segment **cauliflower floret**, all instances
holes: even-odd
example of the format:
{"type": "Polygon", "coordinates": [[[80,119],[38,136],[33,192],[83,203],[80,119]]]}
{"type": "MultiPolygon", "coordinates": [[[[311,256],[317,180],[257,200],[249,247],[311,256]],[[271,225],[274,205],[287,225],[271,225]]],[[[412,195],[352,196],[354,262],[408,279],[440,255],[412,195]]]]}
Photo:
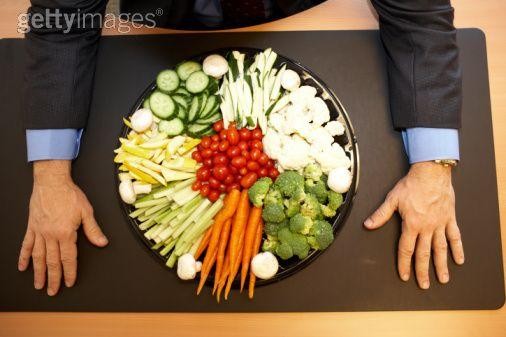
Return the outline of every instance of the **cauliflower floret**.
{"type": "Polygon", "coordinates": [[[330,121],[324,127],[327,132],[333,136],[343,135],[345,131],[345,129],[342,123],[338,121],[330,121]]]}
{"type": "Polygon", "coordinates": [[[288,135],[295,133],[307,133],[305,130],[310,127],[310,123],[311,119],[305,112],[303,107],[299,105],[291,105],[286,109],[285,114],[284,133],[288,135]]]}
{"type": "Polygon", "coordinates": [[[327,174],[334,168],[343,168],[347,169],[351,166],[351,162],[342,148],[338,143],[333,143],[331,147],[324,149],[320,152],[316,154],[314,158],[320,165],[323,172],[327,174]]]}
{"type": "Polygon", "coordinates": [[[312,145],[312,147],[316,148],[317,150],[322,151],[326,149],[331,147],[332,143],[334,142],[334,138],[329,134],[325,128],[321,127],[315,127],[317,128],[313,128],[308,140],[312,145]]]}
{"type": "Polygon", "coordinates": [[[270,126],[274,129],[279,132],[284,132],[283,129],[284,131],[285,118],[283,114],[279,112],[274,113],[270,114],[269,119],[269,126],[270,126]]]}
{"type": "Polygon", "coordinates": [[[269,128],[268,128],[266,133],[264,137],[263,138],[263,149],[266,154],[272,159],[276,160],[278,157],[282,149],[282,140],[279,133],[274,130],[275,129],[269,128]]]}
{"type": "Polygon", "coordinates": [[[283,148],[281,152],[278,157],[278,161],[281,166],[286,170],[298,170],[303,168],[311,163],[311,159],[309,155],[310,147],[308,143],[298,136],[292,137],[287,137],[283,139],[283,148]]]}
{"type": "Polygon", "coordinates": [[[308,102],[313,98],[315,97],[317,92],[316,88],[309,86],[302,86],[297,89],[291,92],[290,95],[290,101],[295,105],[302,105],[303,107],[307,106],[308,102]]]}
{"type": "Polygon", "coordinates": [[[308,103],[307,107],[312,116],[312,120],[314,125],[318,126],[322,125],[330,120],[330,112],[327,105],[323,99],[319,97],[313,97],[308,103]]]}
{"type": "Polygon", "coordinates": [[[348,169],[344,168],[336,168],[331,170],[328,176],[328,184],[329,188],[338,193],[344,193],[348,191],[351,185],[352,181],[352,177],[351,173],[348,169]]]}

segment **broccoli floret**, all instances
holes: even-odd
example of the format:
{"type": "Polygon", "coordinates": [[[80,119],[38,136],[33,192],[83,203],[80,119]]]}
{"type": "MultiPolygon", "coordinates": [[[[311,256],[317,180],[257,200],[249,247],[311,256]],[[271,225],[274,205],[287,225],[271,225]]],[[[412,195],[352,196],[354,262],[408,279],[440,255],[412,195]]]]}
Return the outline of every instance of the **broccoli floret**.
{"type": "Polygon", "coordinates": [[[278,231],[282,228],[290,226],[289,225],[289,223],[287,219],[286,219],[279,223],[270,222],[266,222],[264,226],[264,231],[267,235],[276,236],[277,236],[278,231]]]}
{"type": "Polygon", "coordinates": [[[334,238],[332,226],[327,221],[321,220],[315,220],[309,234],[312,236],[307,239],[310,246],[315,249],[322,250],[326,249],[332,242],[334,238]]]}
{"type": "Polygon", "coordinates": [[[332,191],[330,191],[328,195],[328,202],[327,206],[332,210],[335,211],[340,207],[343,202],[343,198],[342,194],[332,191]]]}
{"type": "Polygon", "coordinates": [[[306,196],[300,208],[300,213],[303,215],[308,217],[312,219],[318,219],[322,217],[321,211],[320,204],[317,199],[313,194],[306,194],[306,196]]]}
{"type": "Polygon", "coordinates": [[[284,210],[282,205],[276,204],[266,204],[263,209],[262,213],[262,217],[264,221],[269,222],[279,223],[283,221],[285,219],[285,215],[284,210]]]}
{"type": "Polygon", "coordinates": [[[328,206],[326,205],[322,205],[320,206],[322,211],[323,216],[327,218],[331,218],[335,216],[337,212],[328,206]]]}
{"type": "Polygon", "coordinates": [[[293,251],[291,246],[287,243],[282,243],[278,245],[277,246],[275,252],[281,259],[286,260],[292,257],[293,255],[293,251]]]}
{"type": "Polygon", "coordinates": [[[268,251],[272,253],[275,253],[277,246],[278,248],[279,242],[275,236],[267,235],[267,239],[265,240],[264,241],[262,247],[262,251],[268,251]]]}
{"type": "Polygon", "coordinates": [[[281,244],[284,245],[286,244],[289,245],[294,255],[296,255],[301,259],[307,257],[310,248],[305,236],[298,233],[291,232],[289,228],[283,228],[278,231],[278,239],[281,244]]]}
{"type": "Polygon", "coordinates": [[[321,168],[318,164],[312,163],[314,164],[310,164],[304,168],[304,178],[310,180],[315,181],[319,181],[323,173],[321,168]]]}
{"type": "Polygon", "coordinates": [[[304,179],[302,175],[295,171],[285,171],[279,175],[276,180],[274,184],[279,190],[282,194],[284,196],[289,198],[299,193],[304,187],[304,179]]]}
{"type": "Polygon", "coordinates": [[[285,212],[287,217],[290,218],[297,214],[299,212],[300,208],[300,202],[297,200],[293,198],[289,199],[284,200],[284,204],[286,208],[285,212]]]}
{"type": "Polygon", "coordinates": [[[249,198],[253,205],[257,207],[261,207],[266,196],[272,183],[273,183],[271,178],[267,177],[263,177],[256,181],[255,183],[248,191],[249,198]]]}
{"type": "Polygon", "coordinates": [[[263,205],[276,204],[282,205],[283,203],[283,199],[281,193],[277,188],[271,187],[266,195],[263,203],[265,204],[263,205]]]}
{"type": "Polygon", "coordinates": [[[313,222],[310,218],[299,213],[292,217],[289,222],[290,226],[290,230],[295,233],[298,233],[306,235],[308,234],[313,224],[313,222]]]}
{"type": "Polygon", "coordinates": [[[326,203],[329,192],[326,185],[323,181],[319,180],[315,182],[311,180],[306,180],[305,188],[306,192],[315,195],[318,200],[321,204],[325,204],[326,203]]]}

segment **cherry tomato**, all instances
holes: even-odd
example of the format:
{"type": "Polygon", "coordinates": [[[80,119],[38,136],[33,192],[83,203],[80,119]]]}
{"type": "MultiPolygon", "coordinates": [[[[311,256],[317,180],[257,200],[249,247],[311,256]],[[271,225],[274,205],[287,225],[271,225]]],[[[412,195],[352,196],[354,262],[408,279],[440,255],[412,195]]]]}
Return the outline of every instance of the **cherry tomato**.
{"type": "Polygon", "coordinates": [[[214,142],[215,141],[211,142],[210,146],[209,148],[213,151],[218,151],[219,146],[219,142],[218,141],[214,142]]]}
{"type": "Polygon", "coordinates": [[[235,180],[233,175],[231,174],[229,174],[223,181],[223,182],[225,185],[229,185],[233,183],[234,183],[235,180]]]}
{"type": "Polygon", "coordinates": [[[203,149],[205,149],[209,148],[209,147],[211,143],[211,138],[208,136],[204,136],[201,140],[200,144],[203,149]]]}
{"type": "Polygon", "coordinates": [[[202,185],[202,183],[201,182],[197,180],[197,181],[194,182],[191,187],[193,191],[197,191],[200,190],[200,189],[202,185]]]}
{"type": "Polygon", "coordinates": [[[260,151],[264,148],[263,147],[262,141],[261,141],[257,139],[253,140],[250,144],[250,148],[255,149],[259,149],[260,151]]]}
{"type": "Polygon", "coordinates": [[[220,131],[219,134],[220,139],[225,140],[227,139],[227,130],[224,129],[220,131]]]}
{"type": "Polygon", "coordinates": [[[226,185],[222,183],[222,184],[219,185],[218,190],[221,192],[225,192],[226,190],[227,185],[226,187],[226,185]]]}
{"type": "Polygon", "coordinates": [[[228,150],[229,146],[229,142],[227,140],[223,140],[219,143],[219,147],[218,148],[220,152],[224,152],[228,150]]]}
{"type": "Polygon", "coordinates": [[[246,166],[249,171],[253,171],[256,172],[260,169],[260,165],[256,162],[254,161],[249,161],[246,166]]]}
{"type": "Polygon", "coordinates": [[[261,154],[257,161],[260,163],[258,164],[265,165],[269,162],[269,158],[265,153],[261,153],[261,154]]]}
{"type": "Polygon", "coordinates": [[[211,140],[214,142],[219,142],[220,140],[220,138],[218,134],[215,134],[211,136],[211,140]]]}
{"type": "Polygon", "coordinates": [[[251,158],[250,157],[250,153],[246,150],[242,150],[241,152],[241,156],[247,159],[251,158]]]}
{"type": "Polygon", "coordinates": [[[261,140],[263,137],[262,131],[259,129],[258,128],[254,129],[251,133],[251,137],[252,139],[261,140]]]}
{"type": "Polygon", "coordinates": [[[192,156],[193,159],[199,163],[203,162],[202,161],[202,157],[199,151],[194,151],[191,156],[192,156]]]}
{"type": "Polygon", "coordinates": [[[218,165],[214,167],[212,171],[213,177],[220,181],[222,181],[229,175],[229,171],[226,165],[218,165]]]}
{"type": "Polygon", "coordinates": [[[196,173],[196,177],[198,181],[207,181],[210,177],[210,170],[209,168],[204,166],[199,168],[196,173]]]}
{"type": "Polygon", "coordinates": [[[274,162],[271,160],[270,160],[264,165],[268,168],[270,168],[274,167],[274,162]]]}
{"type": "Polygon", "coordinates": [[[234,146],[230,146],[227,151],[227,155],[231,158],[239,156],[241,154],[241,150],[238,147],[234,146]]]}
{"type": "Polygon", "coordinates": [[[227,165],[228,163],[228,157],[223,154],[218,154],[214,156],[213,160],[213,164],[216,165],[227,165]]]}
{"type": "Polygon", "coordinates": [[[234,127],[230,127],[227,131],[227,140],[228,140],[230,144],[235,145],[239,143],[239,134],[236,128],[234,127]]]}
{"type": "Polygon", "coordinates": [[[212,177],[210,177],[209,180],[209,185],[211,189],[216,189],[218,188],[220,183],[216,178],[212,177]]]}
{"type": "Polygon", "coordinates": [[[243,128],[239,130],[239,133],[241,140],[249,140],[251,137],[251,131],[246,128],[243,128]]]}
{"type": "Polygon", "coordinates": [[[247,162],[246,158],[245,158],[241,156],[236,156],[238,157],[233,157],[231,161],[232,166],[236,167],[237,168],[241,168],[245,166],[247,162]]]}
{"type": "Polygon", "coordinates": [[[203,165],[208,167],[212,167],[213,166],[213,162],[212,158],[207,158],[203,160],[203,165]]]}
{"type": "Polygon", "coordinates": [[[205,184],[207,185],[202,185],[202,187],[200,189],[200,193],[203,197],[207,197],[209,195],[210,189],[209,185],[205,184]]]}
{"type": "Polygon", "coordinates": [[[244,176],[243,177],[240,183],[242,187],[246,189],[251,187],[255,182],[258,178],[258,175],[254,172],[250,172],[244,176]]]}
{"type": "Polygon", "coordinates": [[[248,173],[248,169],[245,167],[243,167],[239,169],[239,174],[242,176],[246,175],[248,173]]]}
{"type": "Polygon", "coordinates": [[[209,158],[211,157],[213,153],[211,149],[207,148],[206,148],[202,150],[201,153],[202,158],[207,159],[205,158],[209,158]]]}
{"type": "Polygon", "coordinates": [[[218,200],[220,195],[220,192],[214,189],[209,191],[208,198],[211,202],[214,202],[218,200]]]}
{"type": "Polygon", "coordinates": [[[237,168],[233,166],[229,166],[230,173],[233,175],[237,175],[238,174],[238,170],[237,168]]]}
{"type": "Polygon", "coordinates": [[[250,151],[250,156],[252,160],[257,161],[258,161],[260,157],[262,154],[262,153],[259,149],[255,148],[250,151]]]}
{"type": "Polygon", "coordinates": [[[260,177],[264,177],[268,176],[268,172],[269,172],[268,168],[264,167],[263,167],[258,170],[258,174],[260,177]]]}
{"type": "Polygon", "coordinates": [[[235,176],[236,179],[235,180],[240,186],[240,182],[243,176],[244,175],[238,174],[239,175],[235,176]]]}
{"type": "Polygon", "coordinates": [[[279,171],[275,168],[273,167],[269,169],[269,173],[268,176],[272,179],[276,179],[279,175],[279,171]]]}
{"type": "Polygon", "coordinates": [[[237,183],[232,183],[234,184],[228,185],[226,189],[227,193],[233,190],[234,189],[240,190],[240,185],[237,183]]]}
{"type": "Polygon", "coordinates": [[[248,150],[248,143],[245,141],[243,140],[239,142],[237,146],[239,146],[237,147],[243,151],[246,150],[248,150]]]}
{"type": "Polygon", "coordinates": [[[200,151],[202,151],[204,149],[200,143],[197,145],[197,150],[200,151]]]}
{"type": "Polygon", "coordinates": [[[220,120],[216,122],[213,125],[213,127],[214,131],[219,132],[222,130],[223,130],[224,126],[223,120],[220,120]]]}

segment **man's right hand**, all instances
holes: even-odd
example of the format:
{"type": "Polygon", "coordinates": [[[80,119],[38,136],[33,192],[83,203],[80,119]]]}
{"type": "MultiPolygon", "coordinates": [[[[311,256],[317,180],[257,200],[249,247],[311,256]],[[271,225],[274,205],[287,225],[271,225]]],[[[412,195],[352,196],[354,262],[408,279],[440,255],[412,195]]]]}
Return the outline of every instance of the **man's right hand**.
{"type": "Polygon", "coordinates": [[[34,276],[34,287],[41,290],[45,285],[47,279],[47,292],[51,297],[58,292],[63,274],[65,285],[70,288],[75,282],[77,274],[77,231],[82,223],[84,232],[90,242],[99,247],[107,246],[108,241],[93,216],[93,208],[80,188],[73,181],[71,177],[71,162],[66,160],[51,160],[34,162],[33,169],[34,183],[30,201],[28,225],[21,249],[18,265],[18,270],[23,271],[27,269],[31,257],[33,262],[34,276]]]}

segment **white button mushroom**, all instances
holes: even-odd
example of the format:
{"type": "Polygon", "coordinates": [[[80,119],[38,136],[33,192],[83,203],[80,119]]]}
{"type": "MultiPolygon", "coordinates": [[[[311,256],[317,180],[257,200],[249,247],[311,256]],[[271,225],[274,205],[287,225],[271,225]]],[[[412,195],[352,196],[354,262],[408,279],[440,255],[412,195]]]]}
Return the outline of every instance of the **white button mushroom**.
{"type": "Polygon", "coordinates": [[[260,279],[269,279],[273,277],[277,273],[279,266],[278,262],[275,256],[270,252],[262,252],[253,257],[251,264],[251,268],[254,275],[260,279]]]}
{"type": "Polygon", "coordinates": [[[201,262],[196,262],[193,255],[189,253],[187,253],[179,257],[177,267],[177,274],[180,279],[185,280],[190,280],[195,278],[196,274],[201,268],[201,262]]]}
{"type": "Polygon", "coordinates": [[[150,193],[152,189],[152,185],[148,183],[136,182],[133,183],[133,188],[136,195],[141,194],[148,194],[150,193]]]}
{"type": "Polygon", "coordinates": [[[329,173],[327,183],[329,188],[338,193],[344,193],[348,191],[351,185],[352,181],[352,177],[351,173],[348,169],[341,167],[332,169],[329,173]]]}
{"type": "Polygon", "coordinates": [[[133,204],[136,200],[136,195],[133,186],[132,182],[129,180],[123,180],[119,185],[119,193],[123,201],[128,204],[133,204]]]}
{"type": "Polygon", "coordinates": [[[206,74],[215,78],[221,78],[225,74],[226,74],[229,68],[227,60],[223,56],[216,54],[207,56],[204,60],[203,65],[203,70],[206,74]]]}
{"type": "Polygon", "coordinates": [[[153,115],[151,111],[148,109],[142,108],[138,110],[131,116],[131,121],[132,129],[137,132],[140,133],[145,131],[149,129],[153,123],[153,115]]]}
{"type": "Polygon", "coordinates": [[[301,83],[300,77],[299,76],[295,71],[288,69],[286,70],[285,70],[281,78],[281,86],[285,89],[289,91],[293,91],[299,87],[301,83]]]}

